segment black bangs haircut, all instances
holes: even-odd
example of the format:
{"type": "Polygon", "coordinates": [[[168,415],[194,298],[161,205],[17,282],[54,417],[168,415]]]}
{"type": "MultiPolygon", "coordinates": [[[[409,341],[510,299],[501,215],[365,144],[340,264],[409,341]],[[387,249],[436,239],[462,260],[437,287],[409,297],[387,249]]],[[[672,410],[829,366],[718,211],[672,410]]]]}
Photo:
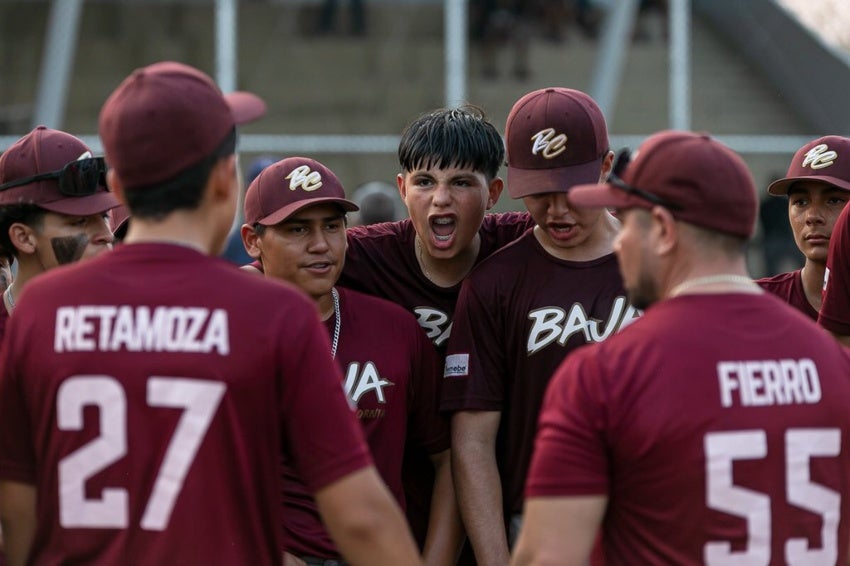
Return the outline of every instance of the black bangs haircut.
{"type": "Polygon", "coordinates": [[[398,150],[399,163],[403,171],[435,167],[442,169],[451,167],[470,168],[485,175],[488,180],[495,178],[505,158],[505,146],[501,136],[493,125],[489,122],[481,109],[472,105],[465,105],[458,108],[435,110],[422,115],[406,127],[402,134],[398,150]]]}

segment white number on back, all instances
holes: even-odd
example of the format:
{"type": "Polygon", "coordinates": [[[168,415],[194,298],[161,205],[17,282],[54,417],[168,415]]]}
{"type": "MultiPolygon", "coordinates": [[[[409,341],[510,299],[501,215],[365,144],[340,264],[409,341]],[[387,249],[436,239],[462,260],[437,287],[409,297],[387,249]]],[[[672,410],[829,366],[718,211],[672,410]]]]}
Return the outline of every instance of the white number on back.
{"type": "MultiPolygon", "coordinates": [[[[733,465],[735,460],[764,458],[767,454],[767,438],[764,430],[717,432],[707,434],[704,441],[707,481],[707,504],[709,508],[746,518],[748,531],[747,548],[741,552],[732,552],[730,542],[709,541],[704,548],[704,560],[708,565],[765,564],[770,563],[771,531],[770,498],[764,494],[733,484],[733,465]]],[[[786,467],[786,495],[789,503],[822,516],[822,549],[810,549],[807,539],[789,539],[785,545],[785,561],[790,564],[809,564],[814,565],[834,563],[838,558],[837,536],[840,508],[840,493],[811,482],[809,461],[811,457],[834,457],[840,455],[840,429],[789,429],[785,435],[786,467]]]]}
{"type": "MultiPolygon", "coordinates": [[[[87,375],[71,377],[62,383],[57,393],[57,425],[60,430],[74,431],[83,429],[83,407],[96,406],[99,413],[99,436],[62,459],[58,467],[60,523],[64,528],[125,528],[129,525],[128,492],[122,488],[105,488],[99,498],[85,498],[85,485],[88,479],[127,454],[127,405],[125,392],[118,381],[108,376],[87,375]]],[[[147,530],[164,530],[191,464],[216,412],[226,388],[225,383],[202,380],[153,376],[147,383],[147,402],[152,407],[184,408],[168,447],[142,518],[141,527],[147,530]]]]}

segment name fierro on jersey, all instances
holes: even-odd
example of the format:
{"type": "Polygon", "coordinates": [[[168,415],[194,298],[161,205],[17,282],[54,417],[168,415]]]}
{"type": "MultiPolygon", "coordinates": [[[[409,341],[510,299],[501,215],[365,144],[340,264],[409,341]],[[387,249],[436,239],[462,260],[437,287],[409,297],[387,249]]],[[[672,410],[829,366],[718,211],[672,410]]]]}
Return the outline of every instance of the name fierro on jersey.
{"type": "Polygon", "coordinates": [[[56,352],[98,351],[163,352],[216,353],[227,356],[230,352],[228,318],[226,310],[195,307],[158,306],[152,309],[146,306],[86,306],[60,307],[56,314],[54,348],[56,352]]]}
{"type": "Polygon", "coordinates": [[[719,382],[721,402],[724,407],[731,407],[737,401],[740,406],[757,406],[799,404],[814,404],[821,400],[821,389],[818,372],[813,360],[805,358],[798,360],[786,359],[778,360],[721,361],[717,365],[717,373],[719,382]]]}

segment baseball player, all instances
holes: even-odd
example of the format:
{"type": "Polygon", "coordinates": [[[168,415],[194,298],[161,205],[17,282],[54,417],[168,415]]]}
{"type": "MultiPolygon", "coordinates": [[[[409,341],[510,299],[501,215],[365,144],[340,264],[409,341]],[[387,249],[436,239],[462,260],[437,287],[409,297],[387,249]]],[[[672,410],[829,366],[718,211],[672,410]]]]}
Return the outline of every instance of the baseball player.
{"type": "MultiPolygon", "coordinates": [[[[354,227],[348,230],[349,245],[346,262],[340,281],[341,285],[393,301],[413,313],[442,357],[452,328],[452,319],[462,280],[476,264],[501,247],[517,238],[534,223],[526,213],[485,214],[501,196],[504,181],[497,175],[504,160],[504,143],[498,131],[479,108],[472,106],[434,110],[421,115],[410,123],[402,133],[397,154],[401,171],[397,176],[398,188],[410,218],[393,223],[354,227]]],[[[417,540],[422,546],[427,529],[430,506],[430,488],[434,483],[427,455],[408,450],[404,465],[407,514],[417,540]]],[[[467,551],[463,563],[470,563],[467,551]]]]}
{"type": "Polygon", "coordinates": [[[123,245],[108,255],[43,275],[31,283],[11,322],[0,362],[0,511],[11,563],[124,563],[140,560],[153,564],[280,564],[280,457],[292,461],[314,495],[332,537],[351,564],[416,564],[420,562],[401,513],[373,467],[362,434],[339,386],[341,377],[313,304],[291,288],[246,276],[218,257],[233,220],[239,187],[235,161],[236,126],[263,115],[265,104],[251,93],[222,94],[206,74],[180,63],[162,62],[134,71],[110,96],[100,112],[99,131],[110,167],[107,180],[134,216],[123,245]]]}
{"type": "Polygon", "coordinates": [[[778,296],[813,319],[817,319],[822,300],[823,284],[830,239],[836,220],[850,197],[850,139],[837,136],[824,136],[806,144],[795,153],[785,177],[774,182],[768,188],[768,192],[775,196],[788,196],[788,216],[796,244],[805,257],[805,263],[802,269],[756,280],[761,287],[778,296]]]}
{"type": "Polygon", "coordinates": [[[575,208],[567,203],[567,194],[574,184],[597,182],[606,177],[613,164],[604,117],[595,102],[583,92],[565,88],[545,88],[528,93],[515,103],[507,119],[508,189],[512,198],[522,198],[536,226],[477,265],[462,285],[446,359],[441,408],[452,413],[453,467],[463,520],[479,564],[506,564],[510,555],[506,522],[516,531],[522,510],[522,490],[530,457],[539,408],[550,377],[567,354],[583,344],[604,340],[638,315],[626,298],[612,247],[619,223],[607,210],[575,208]]]}
{"type": "MultiPolygon", "coordinates": [[[[314,299],[332,342],[331,352],[344,373],[344,387],[364,430],[377,469],[399,503],[404,505],[401,471],[404,448],[408,441],[420,445],[431,457],[437,471],[425,557],[426,564],[443,565],[454,563],[461,536],[460,521],[456,506],[450,466],[448,421],[437,413],[438,360],[436,352],[411,314],[391,302],[335,286],[345,262],[346,238],[346,212],[357,211],[357,204],[345,199],[345,191],[335,174],[322,164],[309,158],[291,157],[269,166],[252,182],[246,195],[242,236],[248,255],[261,261],[265,275],[292,283],[314,299]]],[[[284,515],[285,549],[307,564],[323,564],[327,560],[338,560],[341,556],[323,527],[316,505],[296,473],[288,465],[284,483],[284,507],[290,511],[284,515]]]]}
{"type": "Polygon", "coordinates": [[[598,535],[606,564],[847,564],[850,535],[850,433],[850,380],[850,357],[806,316],[766,294],[747,275],[745,249],[755,227],[758,204],[755,185],[745,163],[737,154],[705,134],[667,131],[648,137],[622,175],[610,176],[606,184],[574,188],[568,199],[576,206],[616,207],[624,224],[614,246],[632,304],[647,308],[645,316],[606,341],[577,350],[561,366],[547,389],[526,489],[524,522],[512,565],[586,563],[598,535]]]}
{"type": "Polygon", "coordinates": [[[68,133],[39,126],[8,148],[0,157],[0,249],[18,262],[16,279],[3,292],[4,308],[0,309],[0,338],[22,292],[32,278],[52,268],[95,256],[110,249],[113,239],[105,218],[106,213],[119,203],[105,185],[105,165],[102,157],[95,157],[82,141],[68,133]]]}

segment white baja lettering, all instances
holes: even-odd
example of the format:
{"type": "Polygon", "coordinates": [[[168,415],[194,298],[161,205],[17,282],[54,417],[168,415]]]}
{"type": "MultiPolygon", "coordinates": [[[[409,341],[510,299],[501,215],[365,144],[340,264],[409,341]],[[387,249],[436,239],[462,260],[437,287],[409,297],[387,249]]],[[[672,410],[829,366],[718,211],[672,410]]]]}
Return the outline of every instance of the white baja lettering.
{"type": "Polygon", "coordinates": [[[607,317],[603,320],[590,317],[581,303],[575,303],[566,311],[559,307],[548,307],[536,309],[530,312],[528,316],[532,322],[527,341],[527,354],[531,355],[556,341],[562,348],[574,335],[581,334],[585,343],[603,341],[625,325],[639,317],[640,311],[630,306],[624,296],[618,296],[614,300],[607,317]]]}
{"type": "Polygon", "coordinates": [[[384,394],[383,387],[395,385],[388,380],[381,378],[375,365],[373,362],[366,362],[363,366],[362,372],[360,369],[360,364],[356,362],[351,362],[347,368],[345,382],[345,390],[348,397],[354,404],[358,403],[362,396],[370,391],[374,391],[379,403],[386,403],[386,399],[384,394]]]}

